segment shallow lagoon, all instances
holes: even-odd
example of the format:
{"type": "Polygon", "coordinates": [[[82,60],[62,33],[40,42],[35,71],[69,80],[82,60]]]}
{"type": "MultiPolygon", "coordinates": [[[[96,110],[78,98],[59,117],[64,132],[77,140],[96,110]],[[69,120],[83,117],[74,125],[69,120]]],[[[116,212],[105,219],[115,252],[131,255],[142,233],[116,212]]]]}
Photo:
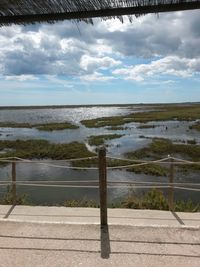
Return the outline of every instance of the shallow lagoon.
{"type": "MultiPolygon", "coordinates": [[[[200,137],[198,131],[194,130],[189,130],[189,126],[194,122],[183,121],[183,122],[176,121],[154,122],[146,123],[156,127],[139,129],[139,123],[128,123],[124,125],[124,130],[108,130],[109,127],[95,128],[87,128],[80,123],[81,120],[110,116],[123,115],[144,110],[144,106],[132,106],[130,107],[88,107],[47,109],[0,110],[0,122],[35,123],[60,122],[69,121],[80,126],[80,129],[46,132],[35,129],[19,128],[0,128],[0,140],[31,139],[45,139],[52,142],[61,143],[69,143],[74,141],[85,142],[90,150],[94,151],[96,147],[90,147],[87,142],[87,138],[92,135],[119,133],[124,135],[122,138],[106,141],[108,153],[111,156],[122,157],[125,152],[136,150],[146,146],[151,142],[151,138],[158,137],[167,138],[179,143],[185,141],[195,139],[199,145],[200,137]],[[149,138],[142,138],[144,136],[149,138]]],[[[17,165],[17,179],[24,180],[73,180],[98,180],[98,172],[93,170],[87,171],[79,171],[54,168],[42,165],[34,165],[21,163],[17,165]]],[[[33,203],[38,204],[43,203],[50,204],[61,203],[67,199],[93,199],[98,200],[98,190],[92,188],[88,189],[84,188],[53,188],[25,187],[21,186],[18,191],[27,193],[30,197],[33,203]]],[[[108,180],[145,181],[160,181],[167,182],[167,178],[149,176],[151,175],[136,174],[120,170],[109,171],[108,176],[108,180]]],[[[116,201],[123,197],[130,192],[130,188],[118,188],[116,189],[109,189],[109,202],[116,201]]],[[[199,198],[199,193],[177,190],[176,193],[176,198],[185,200],[191,198],[197,203],[199,198]]],[[[176,174],[176,181],[199,182],[199,173],[189,173],[190,177],[186,174],[176,174]]],[[[9,180],[11,175],[10,165],[0,168],[0,180],[9,180]]],[[[5,189],[1,188],[0,193],[3,194],[5,189]]],[[[137,188],[137,192],[144,191],[137,188]]]]}

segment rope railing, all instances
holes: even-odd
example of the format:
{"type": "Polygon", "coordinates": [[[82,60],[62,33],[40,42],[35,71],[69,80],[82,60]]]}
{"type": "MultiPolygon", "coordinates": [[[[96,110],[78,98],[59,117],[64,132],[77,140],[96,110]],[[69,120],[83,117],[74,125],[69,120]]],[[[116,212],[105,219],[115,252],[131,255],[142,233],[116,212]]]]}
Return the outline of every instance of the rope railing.
{"type": "MultiPolygon", "coordinates": [[[[107,185],[107,188],[110,189],[118,188],[127,187],[131,185],[132,187],[130,188],[145,189],[149,189],[156,188],[158,189],[171,188],[172,185],[173,187],[173,189],[185,190],[190,191],[195,191],[200,192],[200,188],[185,187],[181,183],[180,186],[176,186],[175,184],[161,185],[155,185],[157,184],[149,185],[137,185],[133,183],[130,184],[122,185],[107,185]]],[[[18,182],[14,184],[16,185],[21,186],[41,187],[46,187],[65,188],[93,188],[98,189],[99,187],[99,185],[84,185],[62,184],[64,185],[58,184],[50,184],[34,183],[18,182]]],[[[2,183],[1,186],[8,186],[13,184],[14,183],[2,183]]]]}
{"type": "MultiPolygon", "coordinates": [[[[0,182],[0,185],[10,184],[14,184],[18,185],[22,183],[31,184],[31,183],[38,184],[42,184],[46,185],[51,184],[62,184],[60,185],[69,184],[69,185],[76,184],[99,183],[99,181],[67,181],[63,182],[59,181],[40,181],[30,180],[26,180],[20,181],[15,182],[10,181],[0,182]]],[[[187,186],[199,186],[200,188],[200,183],[176,183],[158,182],[137,182],[133,181],[131,182],[113,181],[107,181],[107,184],[113,184],[130,186],[147,184],[148,185],[155,185],[153,186],[162,185],[166,185],[170,186],[174,185],[187,186]]]]}
{"type": "MultiPolygon", "coordinates": [[[[117,166],[111,166],[107,167],[108,170],[121,169],[125,169],[134,167],[138,167],[153,164],[169,164],[169,160],[172,159],[174,160],[173,164],[176,165],[200,165],[200,161],[191,161],[170,157],[165,158],[156,160],[145,161],[143,160],[132,160],[128,159],[111,157],[107,157],[108,159],[119,160],[123,161],[134,162],[134,164],[123,165],[117,166]]],[[[34,160],[25,159],[14,157],[10,157],[9,159],[7,158],[0,158],[0,162],[11,163],[28,163],[42,165],[50,167],[67,169],[82,170],[97,170],[100,168],[96,167],[87,167],[69,166],[65,166],[51,163],[53,162],[51,161],[47,161],[43,162],[34,160]]],[[[85,160],[98,159],[97,155],[94,157],[90,157],[74,159],[59,160],[55,160],[57,163],[57,161],[65,163],[85,160]]]]}
{"type": "MultiPolygon", "coordinates": [[[[68,184],[75,183],[99,183],[99,180],[94,180],[90,179],[92,180],[61,180],[37,180],[19,180],[15,182],[9,181],[11,182],[4,180],[6,181],[0,181],[0,185],[6,183],[13,183],[17,184],[18,182],[23,183],[23,182],[28,183],[42,183],[46,184],[47,183],[51,184],[52,183],[63,184],[70,183],[68,184]]],[[[109,181],[108,179],[107,183],[112,184],[128,184],[132,185],[139,184],[153,184],[173,185],[171,184],[178,185],[187,185],[191,186],[195,185],[196,186],[200,186],[200,183],[196,183],[178,182],[177,183],[175,182],[173,183],[153,181],[149,182],[145,181],[115,181],[109,181]]]]}
{"type": "MultiPolygon", "coordinates": [[[[196,184],[191,184],[183,183],[185,184],[177,183],[163,183],[155,184],[157,183],[152,183],[152,185],[148,185],[149,183],[142,185],[142,183],[138,184],[133,182],[131,183],[125,183],[123,184],[116,182],[112,184],[117,184],[115,185],[110,185],[111,184],[113,183],[107,183],[110,184],[107,186],[114,187],[126,187],[131,186],[139,188],[143,188],[143,186],[150,186],[156,188],[160,186],[162,186],[169,187],[173,185],[175,189],[176,184],[181,186],[181,188],[186,188],[183,186],[193,186],[196,184]]],[[[27,181],[21,182],[20,181],[15,183],[10,182],[4,183],[0,183],[0,185],[13,185],[11,184],[20,185],[33,185],[44,186],[48,187],[49,186],[62,187],[67,186],[71,187],[75,186],[82,187],[90,187],[90,185],[75,185],[71,183],[67,184],[52,184],[38,183],[25,182],[27,181]]],[[[194,188],[188,187],[187,187],[188,190],[194,188]]],[[[200,190],[200,188],[197,188],[197,190],[200,190]]],[[[200,186],[199,184],[198,186],[200,186]]]]}
{"type": "Polygon", "coordinates": [[[146,189],[158,188],[159,189],[168,189],[168,194],[169,210],[174,210],[174,190],[183,190],[200,192],[200,183],[184,182],[174,182],[174,167],[181,165],[200,165],[200,161],[192,161],[169,156],[161,159],[153,160],[144,160],[120,158],[111,156],[106,156],[106,151],[105,148],[99,150],[98,156],[79,158],[53,160],[47,160],[43,161],[26,159],[18,157],[5,157],[0,158],[0,162],[12,164],[12,181],[0,181],[0,186],[11,186],[12,199],[14,205],[16,203],[17,193],[17,186],[34,187],[43,187],[66,188],[84,188],[99,189],[100,201],[101,225],[107,225],[107,189],[121,188],[123,187],[127,188],[146,189]],[[98,170],[99,175],[99,179],[79,180],[81,179],[73,180],[16,180],[16,164],[25,164],[33,164],[50,167],[51,168],[70,169],[77,170],[98,170]],[[116,170],[127,169],[135,167],[143,167],[151,164],[165,165],[169,166],[169,175],[168,182],[150,181],[124,181],[123,179],[118,181],[114,180],[107,180],[107,170],[116,170]],[[82,167],[70,165],[74,162],[92,160],[97,159],[98,166],[82,167]],[[112,161],[119,160],[127,164],[115,166],[108,166],[107,160],[112,161]],[[58,163],[66,164],[68,165],[62,165],[58,163]]]}
{"type": "MultiPolygon", "coordinates": [[[[37,161],[35,160],[26,159],[18,157],[7,157],[3,158],[4,157],[0,158],[0,161],[5,160],[9,160],[7,161],[12,160],[10,161],[15,160],[16,160],[16,162],[22,161],[25,162],[31,163],[38,162],[38,159],[37,161]]],[[[69,162],[78,161],[92,159],[98,158],[98,156],[95,156],[91,157],[86,157],[80,158],[64,159],[55,159],[56,161],[65,162],[69,162]]]]}

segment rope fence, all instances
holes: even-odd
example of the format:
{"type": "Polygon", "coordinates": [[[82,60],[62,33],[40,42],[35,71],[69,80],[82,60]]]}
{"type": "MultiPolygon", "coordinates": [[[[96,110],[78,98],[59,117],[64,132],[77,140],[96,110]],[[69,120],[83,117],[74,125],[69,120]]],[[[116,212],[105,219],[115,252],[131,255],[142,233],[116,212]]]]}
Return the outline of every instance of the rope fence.
{"type": "Polygon", "coordinates": [[[56,164],[49,160],[42,162],[38,160],[25,159],[18,157],[12,157],[0,158],[0,162],[5,163],[10,163],[12,167],[11,171],[12,175],[12,181],[0,181],[0,186],[11,186],[11,191],[13,204],[16,204],[17,194],[17,186],[34,187],[43,187],[66,188],[92,188],[99,189],[100,205],[101,225],[107,225],[107,189],[118,188],[126,188],[149,189],[153,188],[164,189],[168,189],[168,198],[169,210],[174,211],[174,189],[200,192],[200,183],[180,182],[174,182],[174,170],[175,166],[184,165],[200,165],[200,161],[193,162],[195,161],[186,160],[169,156],[168,157],[156,160],[138,160],[106,156],[106,148],[100,148],[98,156],[91,157],[56,160],[56,164]],[[44,166],[52,168],[71,169],[80,171],[83,170],[96,170],[99,174],[99,179],[97,180],[58,180],[17,180],[16,164],[17,165],[21,163],[26,164],[32,164],[44,166]],[[169,173],[168,182],[148,181],[125,181],[122,179],[118,181],[114,180],[107,180],[107,170],[119,170],[145,166],[151,164],[165,165],[169,166],[169,173]],[[71,166],[70,164],[74,162],[93,160],[97,160],[98,167],[90,166],[92,167],[87,167],[71,166]],[[108,166],[107,160],[119,160],[123,162],[128,163],[120,166],[108,166]],[[66,164],[68,165],[62,165],[58,163],[66,164]]]}
{"type": "MultiPolygon", "coordinates": [[[[200,191],[200,188],[194,188],[184,187],[181,185],[180,187],[176,186],[174,186],[174,184],[164,185],[135,185],[132,183],[133,184],[121,185],[123,186],[119,185],[107,185],[107,188],[119,188],[133,186],[138,189],[151,188],[159,188],[157,189],[165,188],[169,188],[173,185],[173,188],[176,189],[192,191],[200,191]]],[[[66,188],[99,188],[99,186],[97,185],[78,185],[68,184],[70,185],[64,184],[65,185],[49,184],[31,183],[25,183],[17,182],[16,185],[21,186],[26,186],[43,187],[47,187],[66,188]]],[[[8,186],[12,184],[13,183],[3,183],[5,184],[0,184],[0,185],[4,186],[8,186]]]]}
{"type": "MultiPolygon", "coordinates": [[[[173,164],[176,165],[200,165],[200,161],[190,161],[179,159],[173,157],[169,157],[157,160],[152,161],[134,160],[127,159],[123,158],[107,157],[105,158],[116,160],[126,161],[134,163],[135,164],[131,164],[118,166],[107,167],[108,170],[121,169],[125,169],[134,167],[138,167],[153,164],[169,164],[169,160],[173,158],[173,164]]],[[[43,162],[39,161],[25,159],[13,157],[14,158],[0,158],[0,162],[11,163],[25,163],[43,165],[48,167],[59,168],[67,169],[82,170],[97,170],[100,168],[96,167],[85,167],[69,166],[65,166],[51,163],[53,162],[47,161],[43,162]]],[[[98,159],[98,157],[89,157],[85,158],[73,159],[61,160],[57,160],[55,161],[66,163],[75,162],[85,160],[98,159]]]]}

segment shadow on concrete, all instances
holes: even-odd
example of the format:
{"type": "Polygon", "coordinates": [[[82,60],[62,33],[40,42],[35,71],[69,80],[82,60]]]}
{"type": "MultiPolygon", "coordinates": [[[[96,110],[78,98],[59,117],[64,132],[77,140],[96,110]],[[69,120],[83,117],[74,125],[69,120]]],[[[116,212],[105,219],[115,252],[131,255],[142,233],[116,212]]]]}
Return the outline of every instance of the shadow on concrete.
{"type": "Polygon", "coordinates": [[[16,205],[12,205],[4,217],[4,219],[7,219],[10,215],[14,209],[16,205]]]}
{"type": "Polygon", "coordinates": [[[101,258],[106,259],[108,259],[110,256],[111,251],[110,246],[110,241],[109,232],[108,225],[104,226],[101,226],[101,238],[100,236],[101,242],[101,258]]]}
{"type": "Polygon", "coordinates": [[[181,225],[185,225],[185,224],[182,220],[178,215],[176,212],[172,211],[172,214],[181,225]]]}
{"type": "MultiPolygon", "coordinates": [[[[102,231],[103,232],[102,237],[103,243],[102,241],[102,246],[103,246],[106,244],[104,243],[109,244],[109,249],[106,251],[109,251],[111,254],[110,243],[125,243],[152,244],[158,244],[163,245],[161,244],[168,245],[183,245],[200,246],[200,242],[185,242],[165,241],[161,241],[137,240],[128,240],[120,239],[122,240],[111,239],[109,238],[109,234],[102,231]]],[[[32,236],[28,236],[8,235],[0,235],[0,238],[20,239],[40,240],[44,240],[65,241],[84,241],[99,242],[102,240],[95,238],[74,238],[56,237],[52,237],[32,236]]]]}
{"type": "MultiPolygon", "coordinates": [[[[136,249],[136,251],[126,251],[126,249],[123,251],[111,251],[111,247],[110,243],[124,243],[128,243],[124,248],[130,243],[158,244],[173,245],[185,245],[200,246],[200,243],[188,242],[172,242],[168,241],[148,240],[132,240],[120,239],[122,240],[114,239],[110,239],[109,230],[108,226],[104,226],[100,228],[100,238],[74,238],[56,237],[28,236],[0,235],[0,238],[23,239],[37,240],[38,239],[43,240],[47,240],[48,244],[51,240],[80,241],[88,241],[95,242],[93,247],[93,249],[85,249],[55,248],[34,247],[8,246],[0,246],[0,250],[8,250],[19,251],[19,250],[26,251],[41,251],[64,252],[74,252],[81,253],[100,254],[102,259],[109,259],[111,254],[116,255],[139,255],[156,256],[175,257],[196,258],[200,258],[200,253],[194,252],[191,254],[187,254],[165,253],[165,251],[156,253],[148,252],[141,252],[140,249],[136,249]],[[95,246],[99,243],[95,243],[99,242],[100,246],[100,250],[95,246]]],[[[23,242],[20,241],[20,244],[23,244],[23,242]]]]}
{"type": "MultiPolygon", "coordinates": [[[[70,252],[87,253],[98,253],[101,251],[89,250],[71,249],[50,248],[42,248],[28,247],[30,248],[24,247],[9,247],[3,246],[5,247],[0,247],[0,250],[13,250],[18,251],[16,250],[29,251],[43,251],[62,252],[70,252]]],[[[112,254],[115,255],[138,255],[157,256],[176,257],[195,258],[199,258],[200,260],[200,255],[179,254],[167,253],[157,253],[145,252],[141,252],[133,251],[135,252],[119,251],[113,251],[112,254]]],[[[106,259],[105,257],[104,259],[106,259]]]]}
{"type": "Polygon", "coordinates": [[[21,217],[19,216],[23,217],[21,216],[30,217],[52,217],[50,218],[55,217],[66,217],[66,218],[70,217],[74,218],[72,217],[77,218],[99,218],[99,215],[96,216],[92,215],[70,215],[66,214],[66,215],[51,214],[45,215],[47,214],[33,214],[19,213],[15,212],[14,216],[18,216],[21,217]]]}

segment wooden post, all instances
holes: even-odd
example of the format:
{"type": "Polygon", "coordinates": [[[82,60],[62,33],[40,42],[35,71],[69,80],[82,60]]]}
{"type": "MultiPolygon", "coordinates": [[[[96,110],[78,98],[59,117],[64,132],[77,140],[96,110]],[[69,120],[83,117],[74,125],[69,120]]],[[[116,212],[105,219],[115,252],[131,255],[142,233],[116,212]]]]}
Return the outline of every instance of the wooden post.
{"type": "Polygon", "coordinates": [[[169,179],[169,183],[171,184],[169,188],[169,201],[168,199],[169,209],[170,211],[174,211],[174,191],[173,187],[174,177],[174,160],[172,157],[170,160],[170,166],[169,179]]]}
{"type": "Polygon", "coordinates": [[[11,188],[12,196],[12,200],[14,206],[16,203],[16,162],[12,162],[12,190],[11,188]]]}
{"type": "Polygon", "coordinates": [[[101,226],[106,226],[107,224],[107,178],[106,159],[106,150],[103,146],[103,148],[100,148],[99,153],[99,187],[100,205],[100,210],[101,222],[101,226]]]}

